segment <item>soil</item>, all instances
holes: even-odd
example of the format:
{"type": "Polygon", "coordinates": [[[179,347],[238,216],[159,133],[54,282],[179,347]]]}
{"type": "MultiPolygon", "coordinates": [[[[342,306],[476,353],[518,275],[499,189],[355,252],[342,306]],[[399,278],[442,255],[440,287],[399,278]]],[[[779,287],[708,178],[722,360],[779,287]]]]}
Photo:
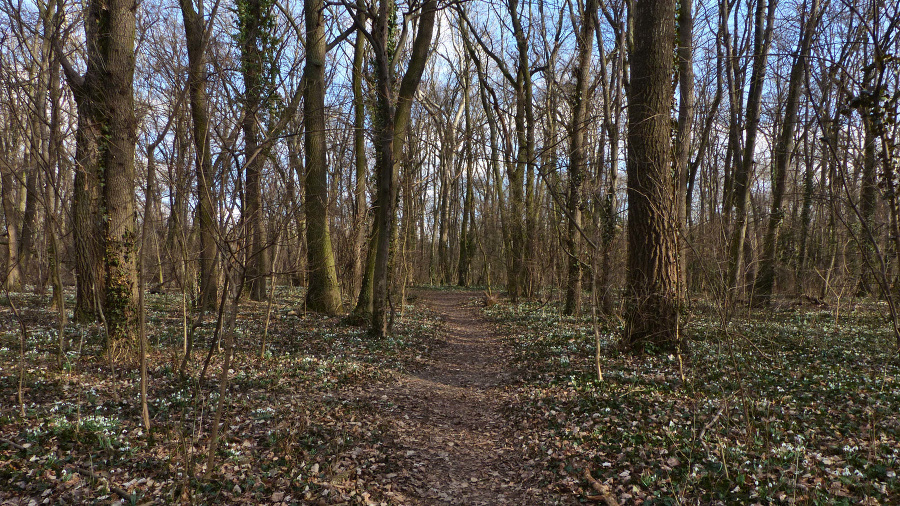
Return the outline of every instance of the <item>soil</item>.
{"type": "Polygon", "coordinates": [[[491,505],[506,504],[574,504],[571,496],[565,497],[554,495],[538,478],[541,464],[528,458],[522,440],[502,413],[512,400],[509,386],[516,376],[506,348],[497,329],[483,317],[475,302],[481,295],[477,292],[422,290],[416,293],[422,303],[441,315],[443,322],[442,332],[436,336],[435,350],[428,365],[415,373],[400,376],[397,382],[378,386],[370,392],[374,404],[381,407],[379,415],[388,421],[385,445],[390,462],[381,478],[391,483],[388,495],[398,504],[426,505],[437,504],[491,505]]]}

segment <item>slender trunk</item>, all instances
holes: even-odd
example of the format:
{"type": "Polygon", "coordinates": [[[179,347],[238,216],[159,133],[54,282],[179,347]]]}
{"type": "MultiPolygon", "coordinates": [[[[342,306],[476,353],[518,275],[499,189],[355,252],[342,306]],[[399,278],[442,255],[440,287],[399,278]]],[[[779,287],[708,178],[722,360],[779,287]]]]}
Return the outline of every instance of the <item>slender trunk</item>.
{"type": "Polygon", "coordinates": [[[354,284],[358,279],[361,286],[365,259],[366,221],[367,215],[366,208],[368,163],[366,157],[365,134],[365,104],[362,85],[362,78],[365,50],[365,39],[362,33],[357,33],[354,48],[352,83],[354,115],[354,152],[355,174],[354,231],[353,274],[354,284]]]}
{"type": "Polygon", "coordinates": [[[33,269],[32,262],[35,234],[35,226],[38,203],[37,182],[41,176],[40,169],[47,159],[46,144],[42,134],[46,126],[42,124],[47,120],[43,112],[38,112],[40,119],[35,118],[35,122],[42,123],[36,127],[40,132],[37,138],[38,142],[33,144],[32,150],[39,147],[38,151],[33,151],[32,162],[26,174],[24,192],[25,203],[22,215],[22,225],[20,230],[18,260],[23,276],[31,279],[31,273],[33,269]]]}
{"type": "Polygon", "coordinates": [[[363,274],[359,294],[353,312],[356,316],[370,321],[373,311],[374,276],[375,270],[375,258],[378,241],[378,225],[376,221],[372,226],[371,236],[367,242],[365,261],[363,265],[363,274]]]}
{"type": "Polygon", "coordinates": [[[207,33],[202,0],[196,0],[199,8],[195,11],[191,0],[180,0],[188,53],[188,85],[196,161],[196,170],[197,220],[200,238],[199,264],[199,306],[206,310],[215,310],[217,303],[217,288],[218,276],[216,264],[216,224],[214,203],[216,199],[216,195],[209,137],[209,118],[206,87],[207,75],[206,67],[207,33]]]}
{"type": "Polygon", "coordinates": [[[19,248],[19,239],[18,214],[16,210],[15,201],[18,191],[14,184],[14,176],[9,167],[2,170],[2,204],[6,226],[7,244],[7,262],[4,271],[5,276],[4,289],[8,291],[17,291],[21,289],[22,277],[18,254],[19,248]]]}
{"type": "MultiPolygon", "coordinates": [[[[470,269],[475,247],[474,230],[475,220],[473,186],[473,166],[475,162],[473,146],[470,104],[469,100],[470,88],[469,74],[465,71],[463,79],[465,126],[465,152],[466,178],[459,246],[458,273],[457,285],[465,287],[469,286],[470,278],[470,269]]],[[[469,57],[467,52],[465,58],[465,69],[469,70],[469,57]]]]}
{"type": "Polygon", "coordinates": [[[533,203],[532,186],[530,182],[534,157],[533,143],[534,137],[531,72],[529,61],[529,47],[527,37],[521,24],[518,0],[508,0],[508,11],[513,24],[513,30],[517,48],[517,59],[514,85],[515,91],[515,132],[517,144],[516,161],[507,168],[510,190],[510,216],[512,220],[512,254],[511,263],[508,273],[508,290],[514,301],[520,296],[529,297],[531,289],[527,272],[531,256],[528,251],[531,246],[530,223],[533,203]]]}
{"type": "Polygon", "coordinates": [[[727,287],[733,291],[739,289],[740,274],[744,261],[744,253],[748,220],[748,210],[755,157],[756,138],[759,130],[760,106],[766,72],[766,64],[773,31],[773,21],[777,0],[768,0],[768,14],[766,14],[766,3],[760,0],[757,5],[755,17],[755,35],[753,64],[746,109],[746,136],[742,162],[735,173],[733,190],[735,216],[730,241],[729,261],[727,287]]]}
{"type": "Polygon", "coordinates": [[[802,31],[796,58],[792,66],[789,82],[781,133],[774,151],[774,165],[772,177],[772,203],[759,271],[753,293],[754,301],[764,303],[770,300],[775,282],[775,275],[777,259],[776,250],[780,229],[784,219],[783,201],[786,188],[787,171],[794,149],[794,132],[798,118],[799,104],[806,64],[813,36],[817,26],[819,17],[819,0],[812,0],[808,21],[802,31]]]}
{"type": "Polygon", "coordinates": [[[580,313],[582,302],[582,261],[580,257],[582,216],[582,188],[586,172],[584,138],[587,125],[587,108],[590,101],[589,88],[591,55],[593,46],[595,12],[597,8],[596,0],[587,0],[583,14],[577,42],[578,46],[577,67],[575,73],[575,88],[571,106],[573,114],[570,130],[569,179],[567,205],[569,221],[567,242],[568,264],[568,274],[565,309],[565,313],[571,315],[580,313]]]}
{"type": "Polygon", "coordinates": [[[247,227],[247,271],[250,285],[249,289],[251,301],[264,301],[268,294],[267,286],[268,264],[265,225],[261,203],[261,176],[265,154],[260,142],[259,124],[263,110],[264,80],[263,69],[266,57],[261,48],[263,9],[260,0],[246,0],[246,13],[240,17],[242,42],[241,47],[241,65],[244,88],[243,102],[244,112],[242,127],[244,138],[244,168],[245,172],[244,199],[244,211],[247,227]]]}
{"type": "MultiPolygon", "coordinates": [[[[451,185],[452,179],[451,171],[452,159],[448,145],[450,134],[445,131],[441,144],[438,164],[440,189],[439,210],[438,222],[436,224],[438,231],[437,247],[438,259],[438,282],[442,285],[448,283],[450,278],[450,259],[449,244],[450,212],[451,185]]],[[[446,126],[448,132],[450,127],[446,126]]]]}
{"type": "MultiPolygon", "coordinates": [[[[50,111],[48,129],[47,158],[47,176],[50,181],[44,193],[45,211],[45,228],[49,235],[48,244],[50,269],[49,273],[54,304],[57,310],[57,325],[59,344],[59,365],[61,369],[67,350],[67,342],[65,330],[67,323],[67,314],[60,266],[61,260],[61,247],[59,239],[63,234],[62,222],[59,217],[61,209],[61,199],[57,198],[55,189],[60,188],[65,178],[66,171],[60,161],[62,149],[61,115],[59,100],[61,94],[59,61],[48,51],[49,62],[49,95],[50,111]]],[[[45,33],[52,30],[54,42],[58,39],[59,25],[62,17],[57,9],[51,17],[45,18],[45,33]]]]}
{"type": "Polygon", "coordinates": [[[599,28],[600,24],[595,22],[595,34],[598,46],[601,50],[601,76],[604,93],[603,108],[603,125],[606,135],[601,138],[599,150],[601,160],[605,157],[609,160],[605,187],[599,200],[598,213],[602,242],[601,261],[599,269],[597,283],[602,291],[600,302],[603,313],[609,315],[614,313],[615,301],[611,279],[613,243],[617,235],[618,220],[616,215],[617,201],[619,162],[620,124],[624,98],[623,93],[624,84],[627,80],[626,73],[626,59],[628,42],[626,26],[620,24],[616,30],[616,60],[612,62],[612,73],[607,70],[606,56],[602,49],[602,35],[599,28]],[[604,144],[608,144],[610,155],[606,157],[604,144]]]}
{"type": "Polygon", "coordinates": [[[693,0],[681,0],[679,5],[677,61],[679,77],[679,90],[680,94],[678,120],[675,137],[674,155],[675,161],[675,201],[678,231],[677,242],[679,298],[685,299],[687,292],[686,274],[687,270],[687,249],[684,244],[687,239],[687,216],[690,211],[688,207],[687,193],[694,112],[693,33],[693,0]]]}

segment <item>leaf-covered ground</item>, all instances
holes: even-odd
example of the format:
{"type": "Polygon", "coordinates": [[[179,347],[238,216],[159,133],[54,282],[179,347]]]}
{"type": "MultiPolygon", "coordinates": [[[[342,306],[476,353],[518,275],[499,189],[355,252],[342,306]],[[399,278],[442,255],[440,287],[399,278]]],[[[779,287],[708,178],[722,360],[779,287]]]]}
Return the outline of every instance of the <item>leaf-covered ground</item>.
{"type": "Polygon", "coordinates": [[[214,353],[203,386],[196,384],[215,329],[215,314],[200,326],[185,379],[178,373],[183,347],[182,297],[173,295],[148,295],[148,333],[151,344],[149,407],[153,432],[147,436],[141,429],[138,368],[121,366],[111,373],[103,352],[103,340],[98,327],[69,325],[70,350],[61,369],[57,364],[56,314],[46,299],[24,294],[13,294],[30,334],[26,343],[25,418],[21,417],[17,396],[20,351],[18,323],[5,300],[0,321],[0,504],[101,504],[123,499],[126,504],[215,503],[242,504],[279,503],[379,503],[357,475],[375,463],[385,428],[368,404],[347,399],[378,382],[393,382],[393,377],[424,362],[439,321],[426,309],[409,307],[396,321],[394,337],[379,341],[368,339],[363,328],[348,325],[338,319],[302,313],[302,291],[279,290],[266,331],[268,304],[247,302],[241,305],[236,324],[235,349],[226,401],[228,407],[211,479],[205,479],[207,440],[216,403],[223,353],[214,353]],[[261,341],[266,333],[268,344],[261,357],[261,341]]]}
{"type": "Polygon", "coordinates": [[[98,326],[68,325],[70,350],[59,367],[54,313],[45,297],[13,294],[27,328],[24,418],[17,401],[20,325],[5,299],[0,302],[0,504],[555,504],[900,504],[898,421],[900,402],[896,348],[883,316],[887,309],[876,303],[837,307],[780,305],[780,309],[723,318],[714,306],[695,303],[684,328],[691,341],[690,354],[636,356],[618,351],[616,322],[599,323],[603,382],[596,381],[595,340],[590,318],[562,317],[554,304],[498,304],[484,311],[475,292],[422,290],[396,319],[394,338],[373,342],[359,326],[302,312],[302,291],[283,289],[271,305],[245,302],[239,310],[222,435],[210,477],[206,479],[206,451],[223,357],[215,348],[203,385],[196,384],[215,329],[214,315],[200,325],[185,378],[179,372],[185,329],[180,295],[148,295],[151,434],[141,431],[138,374],[134,365],[119,364],[110,371],[98,326]]]}
{"type": "Polygon", "coordinates": [[[689,354],[636,356],[618,351],[616,322],[599,322],[600,363],[605,378],[598,383],[595,362],[595,338],[590,318],[563,317],[553,304],[496,305],[488,313],[509,328],[509,337],[523,380],[518,389],[519,406],[510,414],[531,438],[531,448],[549,467],[559,469],[558,481],[583,497],[603,486],[625,504],[900,504],[900,411],[900,365],[882,304],[870,303],[843,307],[783,305],[727,319],[710,306],[697,303],[689,312],[684,331],[691,342],[689,354]]]}
{"type": "Polygon", "coordinates": [[[26,343],[25,416],[21,416],[17,398],[19,355],[18,321],[9,309],[0,313],[0,395],[3,399],[0,424],[0,504],[393,504],[540,505],[577,503],[570,491],[552,486],[555,476],[527,447],[528,438],[506,416],[515,400],[513,354],[480,310],[469,304],[477,292],[420,290],[396,321],[393,338],[373,341],[363,330],[338,319],[302,313],[302,292],[280,291],[269,316],[268,304],[242,303],[237,318],[234,360],[230,367],[222,438],[211,470],[207,468],[208,442],[218,396],[223,354],[212,342],[216,323],[211,319],[201,325],[185,377],[179,371],[184,343],[183,301],[174,295],[149,297],[151,433],[145,435],[140,426],[139,377],[134,365],[117,364],[111,372],[98,327],[71,325],[66,334],[72,348],[59,367],[55,315],[44,299],[22,294],[13,295],[29,331],[26,343]],[[215,351],[203,384],[197,382],[207,350],[215,351]]]}

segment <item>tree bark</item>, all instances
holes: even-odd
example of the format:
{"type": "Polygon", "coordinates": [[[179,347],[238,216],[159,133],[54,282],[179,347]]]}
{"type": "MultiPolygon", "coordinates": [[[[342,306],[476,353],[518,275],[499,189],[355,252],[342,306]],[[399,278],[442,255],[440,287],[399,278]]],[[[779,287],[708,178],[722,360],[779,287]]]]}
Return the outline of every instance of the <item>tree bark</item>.
{"type": "Polygon", "coordinates": [[[308,309],[333,316],[342,310],[342,301],[336,272],[328,221],[328,212],[325,103],[325,66],[326,48],[323,0],[305,0],[306,46],[306,66],[304,74],[304,106],[306,173],[305,193],[306,197],[306,222],[307,253],[309,274],[306,301],[308,309]]]}
{"type": "Polygon", "coordinates": [[[135,215],[135,177],[134,158],[136,139],[136,124],[133,102],[133,80],[135,64],[134,43],[135,37],[136,5],[133,0],[92,0],[89,7],[96,15],[98,22],[97,48],[102,62],[98,98],[98,115],[101,121],[98,143],[99,159],[102,172],[102,194],[105,277],[105,299],[104,312],[110,344],[124,343],[130,350],[137,334],[138,312],[136,297],[137,284],[135,260],[136,244],[135,215]]]}
{"type": "Polygon", "coordinates": [[[628,89],[627,193],[628,197],[628,249],[626,286],[625,343],[634,349],[650,346],[672,350],[680,346],[681,340],[678,330],[678,307],[675,206],[671,171],[670,126],[669,113],[672,101],[672,51],[675,41],[675,3],[665,0],[636,0],[633,26],[640,37],[635,37],[631,70],[631,84],[628,89]]]}
{"type": "Polygon", "coordinates": [[[195,10],[191,0],[179,0],[183,17],[189,63],[188,68],[188,86],[193,129],[193,139],[195,150],[197,210],[197,222],[199,229],[200,242],[199,305],[206,310],[215,310],[218,299],[217,287],[218,277],[216,262],[216,225],[215,210],[216,190],[209,138],[209,118],[206,85],[207,78],[206,63],[206,54],[208,37],[203,12],[203,0],[197,0],[197,9],[195,10]]]}
{"type": "Polygon", "coordinates": [[[73,91],[78,108],[77,117],[75,169],[72,210],[76,288],[76,299],[74,313],[74,320],[79,323],[88,323],[96,320],[99,308],[97,303],[103,299],[102,290],[104,279],[102,264],[100,233],[99,225],[100,191],[98,139],[100,135],[99,125],[95,119],[94,106],[92,99],[86,90],[75,87],[73,91]]]}

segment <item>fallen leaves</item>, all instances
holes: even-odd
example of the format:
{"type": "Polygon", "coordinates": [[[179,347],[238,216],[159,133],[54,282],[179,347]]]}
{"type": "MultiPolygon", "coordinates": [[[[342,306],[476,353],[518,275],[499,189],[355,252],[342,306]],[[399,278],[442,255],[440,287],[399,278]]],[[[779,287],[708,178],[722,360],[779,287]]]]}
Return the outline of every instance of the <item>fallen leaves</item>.
{"type": "MultiPolygon", "coordinates": [[[[81,352],[71,351],[62,370],[55,366],[55,314],[36,305],[28,310],[34,338],[27,357],[26,418],[19,418],[14,402],[0,404],[0,502],[11,498],[65,504],[128,500],[138,503],[408,504],[418,497],[447,503],[496,485],[497,494],[547,494],[603,504],[735,504],[798,503],[891,504],[900,501],[900,368],[877,308],[860,306],[837,322],[829,312],[756,313],[725,327],[708,308],[689,311],[690,356],[632,356],[616,351],[617,327],[603,327],[600,340],[605,381],[594,380],[594,336],[587,321],[560,316],[552,305],[496,304],[487,311],[510,332],[506,344],[518,369],[498,371],[489,395],[503,413],[482,430],[515,432],[493,454],[520,467],[459,475],[438,487],[426,472],[480,456],[471,439],[449,437],[471,427],[467,412],[439,419],[449,401],[465,406],[484,402],[484,379],[466,377],[464,362],[436,364],[438,318],[419,307],[408,306],[393,338],[371,342],[359,328],[297,310],[303,293],[279,290],[266,357],[260,359],[255,336],[262,335],[264,305],[243,305],[225,431],[212,482],[201,481],[210,405],[218,400],[214,379],[200,388],[176,374],[182,344],[177,300],[151,296],[151,435],[140,432],[136,371],[124,370],[112,378],[102,359],[102,341],[98,327],[73,327],[71,338],[84,341],[81,352]],[[422,395],[413,395],[409,370],[440,367],[459,390],[437,396],[440,381],[420,385],[422,395]]],[[[0,369],[6,372],[17,357],[0,327],[0,369]]],[[[16,399],[13,376],[0,374],[0,399],[16,399]]],[[[197,329],[197,348],[211,345],[212,321],[197,329]]],[[[196,356],[187,372],[196,379],[202,357],[196,356]]],[[[221,354],[214,354],[210,370],[221,367],[221,354]]],[[[445,325],[463,326],[461,321],[446,318],[445,325]]]]}
{"type": "MultiPolygon", "coordinates": [[[[419,309],[396,321],[393,338],[373,343],[360,328],[344,325],[336,319],[296,312],[304,293],[280,289],[269,329],[268,354],[260,359],[257,338],[263,331],[265,305],[242,304],[236,331],[239,340],[232,368],[233,380],[227,392],[228,412],[213,481],[201,481],[210,406],[216,402],[218,385],[212,378],[200,390],[193,381],[182,381],[177,374],[182,340],[179,299],[148,295],[151,344],[150,371],[152,434],[142,433],[135,401],[139,384],[136,371],[119,370],[119,377],[111,377],[102,356],[102,336],[95,326],[72,327],[72,335],[83,341],[80,354],[74,346],[62,371],[55,366],[55,313],[36,306],[30,310],[34,338],[26,382],[27,418],[20,418],[3,402],[0,408],[0,451],[0,503],[11,498],[58,504],[83,504],[105,499],[137,503],[217,502],[253,504],[311,502],[370,504],[385,503],[366,490],[370,484],[357,480],[358,469],[373,464],[381,432],[377,420],[371,420],[371,407],[354,399],[363,386],[390,378],[429,354],[427,342],[438,323],[429,312],[419,309]]],[[[212,321],[197,328],[197,349],[188,369],[189,376],[196,379],[215,327],[212,321]]],[[[15,385],[0,373],[0,399],[15,394],[15,385]]],[[[0,371],[16,358],[0,339],[0,371]]],[[[209,371],[221,367],[221,354],[214,353],[209,371]]]]}
{"type": "Polygon", "coordinates": [[[590,321],[561,316],[555,305],[494,305],[486,312],[507,327],[523,381],[517,386],[517,402],[508,408],[525,437],[530,454],[558,471],[553,481],[571,488],[580,497],[597,496],[591,482],[580,474],[580,484],[571,485],[573,462],[591,462],[598,482],[606,484],[620,503],[664,503],[672,497],[683,503],[764,503],[780,494],[798,503],[841,501],[894,503],[900,498],[900,483],[895,475],[900,464],[900,391],[897,380],[900,374],[890,330],[871,308],[859,308],[836,323],[828,312],[773,314],[761,312],[729,324],[724,334],[721,320],[708,307],[688,312],[687,334],[691,336],[691,354],[680,357],[661,355],[634,356],[617,351],[618,327],[601,327],[601,353],[606,381],[596,382],[595,347],[590,321]],[[830,486],[837,477],[842,489],[830,486]]]}

